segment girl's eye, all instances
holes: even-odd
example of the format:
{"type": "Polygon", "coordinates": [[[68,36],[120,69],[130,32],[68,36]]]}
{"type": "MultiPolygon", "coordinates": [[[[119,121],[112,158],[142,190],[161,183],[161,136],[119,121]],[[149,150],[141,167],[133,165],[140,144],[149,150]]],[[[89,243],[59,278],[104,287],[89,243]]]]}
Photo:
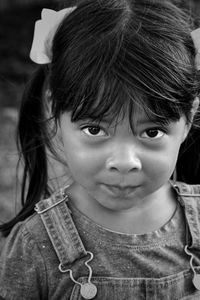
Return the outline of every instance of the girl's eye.
{"type": "Polygon", "coordinates": [[[158,139],[164,136],[165,132],[162,130],[154,128],[150,129],[149,129],[143,132],[141,136],[143,137],[141,138],[154,139],[158,139]]]}
{"type": "Polygon", "coordinates": [[[99,137],[107,135],[106,134],[106,132],[98,126],[84,126],[86,127],[82,128],[82,131],[87,135],[91,136],[95,136],[99,137]]]}

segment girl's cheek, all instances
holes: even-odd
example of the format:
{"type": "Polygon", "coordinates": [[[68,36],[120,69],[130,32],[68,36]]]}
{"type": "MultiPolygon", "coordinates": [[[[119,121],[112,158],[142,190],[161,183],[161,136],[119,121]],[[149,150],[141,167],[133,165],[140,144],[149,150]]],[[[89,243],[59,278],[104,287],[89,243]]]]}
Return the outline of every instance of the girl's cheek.
{"type": "Polygon", "coordinates": [[[101,168],[104,163],[105,158],[103,153],[100,151],[89,150],[88,148],[80,147],[78,148],[80,149],[71,149],[71,151],[69,151],[69,147],[67,150],[66,148],[65,154],[67,162],[69,166],[74,169],[79,169],[80,171],[91,172],[95,171],[96,169],[101,168]]]}

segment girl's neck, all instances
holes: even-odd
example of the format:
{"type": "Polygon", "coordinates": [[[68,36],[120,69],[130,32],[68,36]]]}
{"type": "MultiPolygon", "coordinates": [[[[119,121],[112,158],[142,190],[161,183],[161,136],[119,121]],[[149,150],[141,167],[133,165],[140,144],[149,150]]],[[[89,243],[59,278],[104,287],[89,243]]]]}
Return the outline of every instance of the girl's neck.
{"type": "Polygon", "coordinates": [[[84,194],[80,187],[73,185],[69,188],[69,196],[72,202],[81,212],[92,220],[96,223],[110,230],[127,234],[143,234],[151,232],[159,229],[169,221],[173,215],[176,209],[177,203],[175,194],[170,184],[168,184],[153,194],[150,201],[146,202],[146,205],[139,207],[135,207],[132,209],[125,211],[114,211],[106,209],[100,205],[95,201],[91,201],[90,196],[84,194]]]}

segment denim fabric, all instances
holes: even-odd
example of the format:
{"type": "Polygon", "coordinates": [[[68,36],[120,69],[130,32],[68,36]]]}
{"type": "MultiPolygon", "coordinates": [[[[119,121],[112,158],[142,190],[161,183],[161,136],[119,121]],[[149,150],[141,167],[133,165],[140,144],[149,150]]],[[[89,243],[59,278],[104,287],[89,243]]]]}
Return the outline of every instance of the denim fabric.
{"type": "Polygon", "coordinates": [[[149,234],[139,235],[122,234],[110,231],[96,224],[77,210],[70,202],[66,205],[65,199],[66,195],[61,192],[46,200],[41,201],[38,207],[39,212],[43,210],[43,213],[35,214],[24,222],[15,226],[7,241],[0,259],[0,297],[7,299],[73,299],[83,299],[80,293],[81,284],[88,283],[89,269],[85,263],[89,257],[88,251],[93,252],[94,258],[88,264],[93,270],[91,281],[97,288],[97,294],[94,299],[116,300],[129,299],[200,299],[200,292],[196,290],[192,282],[193,274],[189,263],[191,258],[184,251],[184,247],[187,243],[193,258],[193,265],[195,272],[200,274],[200,194],[200,186],[191,186],[178,183],[176,188],[178,201],[177,211],[169,222],[160,229],[149,234]],[[59,269],[60,263],[63,270],[70,269],[76,284],[70,277],[69,271],[62,273],[59,269]],[[185,227],[188,227],[188,236],[185,235],[185,227]]]}

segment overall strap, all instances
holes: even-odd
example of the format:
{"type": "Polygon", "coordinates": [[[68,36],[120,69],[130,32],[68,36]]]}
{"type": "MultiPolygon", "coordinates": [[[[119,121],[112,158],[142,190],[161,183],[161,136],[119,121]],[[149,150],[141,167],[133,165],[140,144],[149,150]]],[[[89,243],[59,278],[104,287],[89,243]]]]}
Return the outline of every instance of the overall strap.
{"type": "Polygon", "coordinates": [[[178,195],[178,200],[182,207],[184,208],[186,220],[191,237],[192,241],[191,240],[191,245],[189,245],[192,249],[192,247],[199,248],[200,246],[200,185],[190,185],[180,182],[175,182],[177,183],[172,185],[175,188],[178,195]]]}
{"type": "Polygon", "coordinates": [[[36,204],[35,210],[40,216],[55,250],[59,259],[61,267],[70,263],[73,263],[77,258],[83,257],[87,255],[87,251],[85,249],[71,216],[71,213],[67,205],[68,197],[66,193],[66,188],[65,188],[54,194],[49,198],[43,200],[36,204]]]}

